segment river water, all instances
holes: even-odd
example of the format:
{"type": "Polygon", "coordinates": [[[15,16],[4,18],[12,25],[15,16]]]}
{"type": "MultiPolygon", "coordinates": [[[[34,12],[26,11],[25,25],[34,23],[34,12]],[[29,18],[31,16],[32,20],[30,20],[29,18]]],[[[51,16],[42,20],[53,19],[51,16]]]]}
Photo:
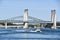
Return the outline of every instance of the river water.
{"type": "Polygon", "coordinates": [[[0,40],[60,40],[60,29],[56,29],[44,28],[40,28],[41,32],[30,32],[31,29],[33,31],[37,29],[35,28],[29,28],[25,29],[21,28],[17,29],[18,28],[7,28],[9,29],[0,28],[0,40]],[[25,31],[23,30],[27,30],[27,32],[25,31]]]}

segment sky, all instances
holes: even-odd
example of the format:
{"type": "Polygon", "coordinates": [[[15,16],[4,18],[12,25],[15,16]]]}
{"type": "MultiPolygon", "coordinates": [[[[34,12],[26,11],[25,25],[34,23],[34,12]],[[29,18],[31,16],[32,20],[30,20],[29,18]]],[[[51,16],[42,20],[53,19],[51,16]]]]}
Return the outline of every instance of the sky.
{"type": "Polygon", "coordinates": [[[8,19],[9,18],[19,16],[23,16],[24,13],[24,9],[28,9],[28,15],[34,17],[47,21],[50,21],[51,19],[51,10],[55,10],[54,9],[56,10],[57,21],[60,21],[60,0],[0,0],[0,20],[8,19]]]}

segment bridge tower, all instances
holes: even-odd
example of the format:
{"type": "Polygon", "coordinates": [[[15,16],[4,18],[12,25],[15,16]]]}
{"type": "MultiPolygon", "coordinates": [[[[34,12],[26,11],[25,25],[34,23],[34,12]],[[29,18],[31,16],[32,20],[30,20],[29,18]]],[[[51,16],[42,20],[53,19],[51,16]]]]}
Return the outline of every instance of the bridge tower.
{"type": "Polygon", "coordinates": [[[24,12],[24,17],[23,22],[24,20],[24,24],[23,28],[28,28],[28,9],[25,9],[24,12]]]}
{"type": "Polygon", "coordinates": [[[56,29],[56,10],[51,10],[51,20],[53,23],[53,24],[52,28],[55,29],[56,29]]]}

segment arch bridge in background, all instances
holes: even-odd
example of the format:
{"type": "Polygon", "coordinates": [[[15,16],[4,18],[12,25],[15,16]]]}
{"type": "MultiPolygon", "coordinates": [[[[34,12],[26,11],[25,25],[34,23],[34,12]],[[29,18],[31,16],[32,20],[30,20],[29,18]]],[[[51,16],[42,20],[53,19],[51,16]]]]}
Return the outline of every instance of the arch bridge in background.
{"type": "MultiPolygon", "coordinates": [[[[5,20],[0,20],[0,23],[6,23],[4,22],[11,23],[24,23],[23,18],[23,16],[17,16],[15,17],[9,18],[5,20]]],[[[42,23],[53,23],[50,21],[45,21],[34,17],[28,16],[28,23],[39,23],[37,24],[42,23]]]]}

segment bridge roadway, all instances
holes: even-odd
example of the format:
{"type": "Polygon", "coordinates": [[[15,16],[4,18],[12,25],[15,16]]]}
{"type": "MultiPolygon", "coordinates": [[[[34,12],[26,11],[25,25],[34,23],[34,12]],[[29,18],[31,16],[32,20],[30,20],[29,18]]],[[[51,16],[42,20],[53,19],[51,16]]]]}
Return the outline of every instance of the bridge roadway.
{"type": "MultiPolygon", "coordinates": [[[[0,20],[0,23],[6,23],[4,22],[11,23],[24,23],[24,21],[22,20],[0,20]]],[[[35,21],[30,20],[26,22],[30,23],[53,23],[50,21],[36,21],[35,21]]]]}
{"type": "MultiPolygon", "coordinates": [[[[10,23],[24,23],[23,18],[23,16],[15,16],[17,17],[13,17],[5,20],[0,20],[0,23],[7,23],[5,22],[10,23]],[[16,20],[17,19],[19,20],[16,20]]],[[[28,16],[28,21],[26,22],[31,23],[39,23],[37,24],[42,23],[53,23],[50,21],[45,21],[34,17],[28,16]]]]}

